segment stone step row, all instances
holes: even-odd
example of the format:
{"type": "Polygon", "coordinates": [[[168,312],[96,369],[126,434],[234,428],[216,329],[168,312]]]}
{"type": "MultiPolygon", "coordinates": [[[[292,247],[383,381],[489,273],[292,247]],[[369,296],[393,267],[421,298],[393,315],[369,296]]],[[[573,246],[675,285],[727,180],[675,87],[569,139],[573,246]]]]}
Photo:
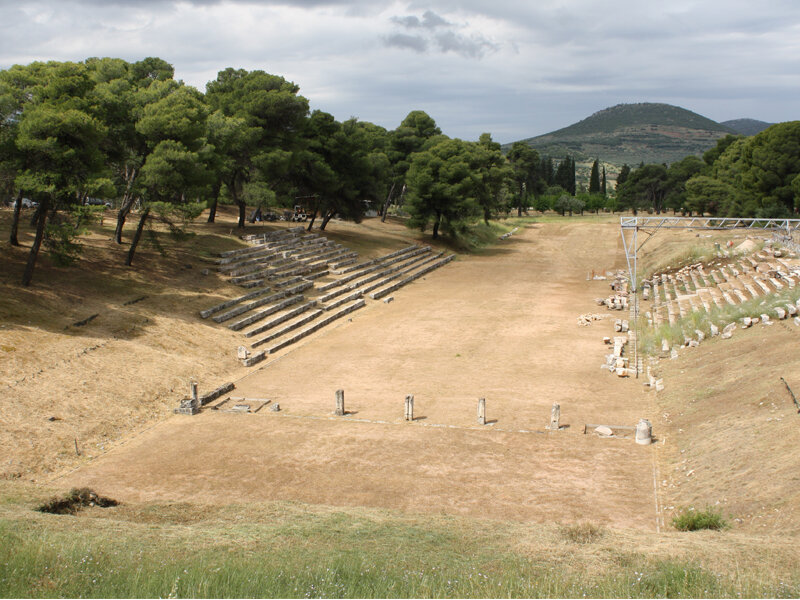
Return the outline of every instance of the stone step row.
{"type": "Polygon", "coordinates": [[[323,252],[325,247],[335,245],[325,238],[316,237],[297,237],[287,241],[276,242],[275,245],[261,245],[259,251],[247,255],[235,260],[221,259],[228,261],[219,267],[220,272],[228,272],[234,275],[241,274],[255,270],[262,264],[275,264],[282,260],[290,260],[299,256],[309,256],[323,252]]]}
{"type": "Polygon", "coordinates": [[[258,347],[264,344],[279,338],[309,323],[325,313],[325,311],[321,309],[315,309],[299,319],[286,325],[280,329],[259,339],[251,344],[252,349],[258,347]]]}
{"type": "Polygon", "coordinates": [[[237,307],[221,315],[213,316],[212,319],[218,323],[222,323],[234,317],[245,313],[264,305],[286,297],[292,295],[297,294],[313,286],[313,282],[303,282],[296,285],[246,304],[237,307]]]}
{"type": "Polygon", "coordinates": [[[245,277],[232,279],[231,282],[246,288],[255,287],[270,282],[275,287],[279,287],[279,283],[273,283],[277,280],[287,277],[292,277],[299,276],[303,280],[310,281],[324,276],[328,274],[328,270],[322,266],[313,267],[299,267],[291,269],[288,272],[267,274],[268,273],[260,273],[245,277]]]}
{"type": "Polygon", "coordinates": [[[308,250],[308,244],[298,242],[289,247],[282,247],[276,251],[271,251],[266,255],[220,267],[220,272],[228,272],[233,276],[246,274],[262,269],[265,265],[276,266],[298,261],[302,258],[311,258],[315,256],[322,255],[334,248],[342,248],[342,246],[328,241],[323,238],[312,241],[315,248],[308,250]]]}
{"type": "Polygon", "coordinates": [[[356,252],[356,256],[342,260],[330,263],[329,265],[331,269],[339,269],[345,266],[353,264],[357,262],[358,258],[356,252]]]}
{"type": "Polygon", "coordinates": [[[253,314],[227,326],[234,331],[238,331],[246,327],[288,307],[301,302],[305,299],[303,294],[289,296],[277,304],[273,305],[262,311],[253,314]]]}
{"type": "Polygon", "coordinates": [[[365,306],[365,302],[362,298],[353,303],[327,316],[295,334],[264,351],[259,352],[247,359],[243,361],[245,366],[251,366],[264,360],[268,354],[272,354],[286,347],[295,343],[317,331],[336,320],[365,306]]]}
{"type": "MultiPolygon", "coordinates": [[[[255,244],[248,247],[236,249],[219,253],[218,256],[223,259],[228,257],[245,255],[254,251],[258,251],[262,246],[266,247],[268,244],[273,243],[278,240],[296,238],[300,232],[295,228],[280,230],[262,234],[254,234],[242,236],[241,240],[255,244]]],[[[311,235],[316,237],[316,234],[308,234],[311,235]]]]}
{"type": "MultiPolygon", "coordinates": [[[[665,296],[669,317],[673,323],[676,317],[671,305],[674,301],[682,318],[688,313],[688,308],[681,301],[687,302],[692,311],[703,310],[710,310],[712,302],[720,308],[726,305],[736,305],[775,292],[779,292],[787,287],[794,288],[800,281],[800,273],[796,273],[788,264],[781,263],[779,267],[773,263],[766,263],[766,267],[759,269],[759,265],[765,265],[745,256],[737,262],[721,266],[707,274],[702,266],[676,276],[663,274],[653,277],[654,299],[654,307],[658,305],[658,284],[661,283],[665,296]],[[677,287],[676,281],[684,282],[688,294],[681,295],[677,287]],[[667,287],[672,286],[672,298],[667,287]]],[[[654,323],[659,324],[663,321],[660,311],[654,311],[654,323]]]]}
{"type": "Polygon", "coordinates": [[[424,256],[417,258],[404,266],[404,267],[393,272],[379,280],[360,288],[360,292],[365,295],[385,285],[390,282],[409,274],[423,265],[439,258],[444,252],[440,252],[431,256],[424,256]]]}
{"type": "Polygon", "coordinates": [[[268,266],[272,268],[291,263],[294,259],[278,254],[272,254],[267,258],[261,258],[245,261],[241,263],[234,263],[220,267],[219,271],[224,274],[233,277],[239,276],[261,270],[268,266]]]}
{"type": "Polygon", "coordinates": [[[339,279],[320,286],[320,291],[327,291],[356,279],[364,275],[410,259],[416,256],[430,252],[430,246],[419,247],[415,245],[374,260],[361,264],[359,269],[354,269],[347,275],[339,279]]]}
{"type": "Polygon", "coordinates": [[[323,306],[324,311],[329,311],[342,305],[362,297],[363,293],[360,289],[345,296],[339,298],[323,306]]]}
{"type": "Polygon", "coordinates": [[[451,255],[443,259],[435,262],[419,271],[414,272],[413,274],[385,288],[371,294],[369,295],[373,299],[379,299],[384,296],[430,272],[452,261],[456,255],[451,255]]]}
{"type": "Polygon", "coordinates": [[[386,262],[396,257],[411,251],[419,247],[419,246],[415,244],[377,258],[370,260],[340,270],[335,274],[346,274],[358,270],[363,267],[367,267],[378,263],[391,264],[390,262],[386,262]]]}
{"type": "Polygon", "coordinates": [[[245,337],[252,337],[279,325],[303,313],[308,310],[317,306],[318,302],[317,300],[312,300],[308,302],[290,310],[283,314],[251,330],[244,333],[245,337]]]}
{"type": "Polygon", "coordinates": [[[354,254],[346,248],[340,246],[337,248],[321,253],[314,256],[298,260],[297,262],[303,264],[317,264],[321,262],[327,264],[329,261],[346,254],[354,254]]]}
{"type": "MultiPolygon", "coordinates": [[[[348,285],[342,286],[320,297],[320,302],[326,302],[337,296],[356,289],[382,278],[388,278],[391,274],[403,270],[407,270],[411,265],[423,260],[424,256],[420,254],[409,255],[410,262],[404,265],[394,267],[390,266],[385,268],[381,265],[374,266],[367,269],[366,278],[364,272],[359,272],[346,277],[348,285]]],[[[319,290],[324,291],[323,287],[330,290],[330,286],[320,286],[319,290]]]]}
{"type": "Polygon", "coordinates": [[[257,255],[268,252],[266,245],[260,244],[257,246],[253,246],[245,248],[240,251],[231,251],[238,253],[234,254],[229,254],[228,256],[214,260],[214,263],[218,265],[225,265],[250,258],[252,258],[257,255]]]}
{"type": "Polygon", "coordinates": [[[259,289],[244,295],[224,302],[205,310],[200,311],[200,316],[204,319],[218,312],[242,302],[256,298],[271,291],[271,287],[264,287],[266,288],[259,289]]]}
{"type": "Polygon", "coordinates": [[[325,317],[321,320],[316,322],[308,328],[302,330],[293,336],[280,342],[274,346],[270,347],[266,352],[270,354],[274,353],[302,339],[335,321],[365,306],[365,301],[363,298],[325,317]]]}

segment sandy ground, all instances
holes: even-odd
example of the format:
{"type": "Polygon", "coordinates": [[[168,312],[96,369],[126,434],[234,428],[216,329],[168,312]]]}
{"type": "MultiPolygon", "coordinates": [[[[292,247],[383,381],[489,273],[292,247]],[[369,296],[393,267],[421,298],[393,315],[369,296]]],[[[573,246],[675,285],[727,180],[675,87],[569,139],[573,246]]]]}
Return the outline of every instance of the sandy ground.
{"type": "Polygon", "coordinates": [[[280,404],[281,413],[239,414],[209,411],[195,417],[173,416],[54,483],[61,485],[88,485],[121,501],[189,501],[209,503],[279,499],[344,506],[358,505],[530,521],[588,520],[653,530],[656,526],[653,467],[658,446],[639,447],[630,439],[600,439],[582,434],[584,422],[634,426],[640,417],[653,418],[656,405],[637,381],[622,381],[599,368],[607,349],[601,337],[612,334],[613,315],[586,328],[576,325],[577,315],[599,311],[592,298],[608,294],[608,281],[586,281],[586,272],[621,266],[623,259],[616,225],[563,222],[532,225],[485,254],[462,258],[394,294],[394,303],[373,302],[349,319],[287,350],[237,382],[236,396],[267,398],[280,404]],[[553,402],[561,404],[563,431],[544,432],[553,402]],[[402,422],[404,395],[415,394],[417,422],[402,422]],[[348,416],[332,417],[336,389],[344,389],[348,416]],[[486,397],[489,426],[476,425],[477,398],[486,397]]]}

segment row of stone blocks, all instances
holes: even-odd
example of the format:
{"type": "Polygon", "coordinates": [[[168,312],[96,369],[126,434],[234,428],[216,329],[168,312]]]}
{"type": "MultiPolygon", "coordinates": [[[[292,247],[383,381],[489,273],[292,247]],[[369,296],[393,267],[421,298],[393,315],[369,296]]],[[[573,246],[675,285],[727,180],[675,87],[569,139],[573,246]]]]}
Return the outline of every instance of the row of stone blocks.
{"type": "Polygon", "coordinates": [[[302,228],[295,228],[255,237],[251,236],[250,240],[260,244],[253,249],[247,249],[237,257],[224,257],[219,261],[226,263],[219,269],[230,274],[232,282],[247,288],[262,286],[267,282],[300,276],[310,280],[326,275],[328,263],[333,262],[338,264],[344,261],[354,260],[358,254],[315,234],[302,235],[302,228]]]}
{"type": "MultiPolygon", "coordinates": [[[[320,302],[326,302],[349,291],[358,290],[363,294],[368,293],[395,279],[416,269],[427,262],[441,256],[441,252],[429,257],[425,255],[430,253],[429,248],[423,252],[413,252],[402,257],[404,264],[394,267],[381,268],[376,270],[369,268],[370,273],[365,276],[363,272],[358,275],[364,278],[325,294],[320,298],[320,302]]],[[[333,306],[341,304],[338,300],[333,306]]]]}
{"type": "Polygon", "coordinates": [[[294,251],[284,251],[279,254],[274,253],[257,258],[242,264],[231,265],[227,270],[236,283],[260,277],[274,275],[297,267],[312,266],[320,262],[347,255],[351,257],[354,253],[337,244],[326,242],[321,244],[315,244],[315,248],[311,251],[301,252],[299,248],[294,251]]]}
{"type": "MultiPolygon", "coordinates": [[[[283,328],[256,341],[250,346],[255,347],[278,338],[303,325],[315,319],[323,313],[360,298],[366,293],[386,283],[387,271],[383,270],[372,274],[352,285],[322,296],[268,322],[246,333],[246,338],[262,333],[299,315],[316,306],[318,302],[327,302],[349,291],[353,293],[340,298],[309,314],[304,318],[289,324],[283,328]],[[360,287],[378,279],[382,280],[373,285],[366,287],[360,287]]],[[[414,257],[419,257],[407,264],[397,276],[417,268],[422,264],[438,257],[440,253],[426,261],[420,252],[406,252],[404,256],[398,257],[407,260],[414,257]]],[[[429,252],[429,246],[421,250],[429,252]]],[[[400,271],[399,267],[390,271],[400,271]]],[[[356,275],[363,276],[363,272],[356,275]]]]}
{"type": "MultiPolygon", "coordinates": [[[[783,268],[764,262],[771,257],[759,255],[763,262],[758,262],[750,257],[741,258],[737,267],[729,264],[707,274],[702,264],[692,265],[681,270],[677,275],[656,275],[653,279],[653,311],[652,320],[657,325],[666,320],[674,324],[678,317],[684,317],[691,311],[710,310],[712,303],[721,308],[727,304],[734,305],[781,290],[785,287],[794,287],[800,280],[797,273],[797,269],[779,258],[777,260],[783,268]],[[676,281],[686,286],[686,293],[680,294],[676,281]],[[661,301],[658,292],[659,284],[667,301],[661,301]],[[695,292],[690,291],[689,281],[694,286],[695,292]]],[[[649,287],[644,289],[644,300],[649,299],[649,287]]]]}
{"type": "Polygon", "coordinates": [[[235,388],[234,383],[227,383],[204,395],[198,396],[198,388],[196,383],[192,382],[190,386],[190,396],[182,400],[178,408],[173,411],[178,414],[187,414],[192,415],[197,414],[204,405],[218,398],[224,394],[229,392],[235,388]]]}
{"type": "Polygon", "coordinates": [[[266,356],[294,343],[315,332],[336,320],[361,308],[366,304],[362,298],[352,304],[336,312],[329,315],[307,328],[284,340],[264,351],[257,353],[243,361],[245,366],[252,366],[264,360],[266,356]]]}
{"type": "MultiPolygon", "coordinates": [[[[304,231],[304,227],[299,226],[290,228],[277,230],[262,234],[246,235],[241,238],[246,241],[254,241],[257,243],[266,243],[283,238],[290,237],[294,235],[300,234],[304,231]]],[[[253,251],[253,247],[249,247],[223,252],[218,255],[222,258],[243,255],[253,251]]]]}
{"type": "Polygon", "coordinates": [[[345,276],[318,287],[320,291],[325,291],[342,286],[345,284],[360,278],[367,274],[382,270],[394,264],[405,261],[412,257],[429,252],[431,250],[430,246],[421,247],[413,245],[401,250],[379,258],[362,263],[354,268],[350,268],[343,271],[338,271],[337,274],[345,274],[345,276]]]}
{"type": "MultiPolygon", "coordinates": [[[[409,274],[426,264],[435,260],[444,253],[440,252],[433,255],[416,258],[399,269],[388,274],[378,280],[359,288],[357,292],[361,295],[368,294],[390,282],[409,274]]],[[[330,307],[341,304],[341,302],[334,302],[330,307]]],[[[409,281],[417,278],[415,274],[411,279],[405,278],[409,281]]],[[[401,287],[402,284],[393,288],[401,287]]]]}
{"type": "Polygon", "coordinates": [[[221,253],[216,261],[220,271],[225,272],[247,264],[256,259],[283,251],[289,250],[296,247],[311,244],[319,244],[325,242],[325,238],[320,237],[316,234],[311,234],[304,236],[301,232],[286,230],[282,232],[275,232],[281,234],[268,241],[260,241],[248,247],[221,253]]]}
{"type": "Polygon", "coordinates": [[[455,255],[450,255],[441,260],[437,261],[405,278],[385,288],[371,294],[369,295],[373,299],[379,299],[407,284],[432,271],[452,261],[455,257],[455,255]]]}
{"type": "MultiPolygon", "coordinates": [[[[296,285],[289,287],[277,292],[264,296],[246,304],[242,304],[222,314],[211,317],[216,323],[222,323],[228,320],[259,307],[299,293],[313,287],[313,282],[304,281],[296,285]]],[[[242,327],[248,324],[244,323],[242,327]]]]}
{"type": "Polygon", "coordinates": [[[287,254],[293,251],[301,253],[305,250],[307,254],[316,251],[319,246],[326,246],[330,243],[324,238],[318,237],[315,233],[303,238],[298,236],[276,245],[265,244],[257,247],[246,255],[219,259],[220,266],[218,271],[223,272],[236,271],[255,264],[273,262],[281,258],[286,258],[287,254]]]}

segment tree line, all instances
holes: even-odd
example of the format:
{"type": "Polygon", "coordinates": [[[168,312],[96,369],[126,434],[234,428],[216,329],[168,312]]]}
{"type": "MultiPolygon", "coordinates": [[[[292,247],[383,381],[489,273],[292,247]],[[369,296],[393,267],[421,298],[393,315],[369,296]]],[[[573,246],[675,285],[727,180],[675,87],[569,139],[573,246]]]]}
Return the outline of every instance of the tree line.
{"type": "Polygon", "coordinates": [[[516,208],[520,215],[533,199],[556,186],[568,194],[575,194],[575,163],[569,158],[556,162],[517,142],[506,156],[486,132],[476,143],[447,138],[427,113],[413,110],[394,131],[353,118],[340,122],[324,111],[312,110],[296,84],[260,70],[224,69],[200,91],[175,79],[173,65],[153,56],[134,63],[116,58],[90,58],[82,62],[34,62],[0,71],[0,198],[15,200],[10,243],[19,246],[17,233],[23,197],[38,203],[31,222],[35,235],[22,282],[29,285],[40,249],[44,244],[56,260],[71,261],[81,247],[74,242],[96,210],[92,199],[113,199],[117,211],[114,241],[122,245],[125,222],[134,210],[139,217],[124,261],[130,266],[142,236],[153,233],[153,223],[166,224],[174,233],[208,207],[210,223],[214,221],[218,203],[224,200],[238,206],[238,227],[245,227],[247,206],[290,206],[301,197],[312,218],[309,230],[318,218],[322,230],[334,215],[359,222],[370,204],[380,208],[384,218],[391,203],[404,203],[411,226],[451,233],[473,218],[488,218],[497,210],[516,208]]]}
{"type": "Polygon", "coordinates": [[[628,167],[617,180],[617,200],[621,208],[636,212],[643,211],[659,213],[670,210],[674,213],[730,217],[780,218],[794,216],[800,208],[800,120],[773,125],[753,137],[729,135],[717,141],[716,146],[704,153],[703,157],[689,156],[669,166],[661,164],[643,164],[632,170],[628,167]]]}

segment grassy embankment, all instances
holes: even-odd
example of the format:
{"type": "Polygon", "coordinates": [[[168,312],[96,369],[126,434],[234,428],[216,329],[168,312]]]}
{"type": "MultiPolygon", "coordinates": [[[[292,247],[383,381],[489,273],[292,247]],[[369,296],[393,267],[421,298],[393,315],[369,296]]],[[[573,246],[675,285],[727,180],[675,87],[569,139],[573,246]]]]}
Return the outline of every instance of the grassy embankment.
{"type": "Polygon", "coordinates": [[[178,504],[91,508],[75,517],[35,513],[32,497],[44,500],[43,491],[17,487],[3,496],[0,513],[0,596],[15,597],[564,597],[796,597],[800,591],[800,578],[794,568],[796,553],[786,539],[775,544],[719,532],[671,533],[657,537],[639,532],[615,531],[588,524],[550,526],[478,521],[453,517],[414,517],[388,511],[311,507],[290,502],[246,506],[202,507],[178,504]]]}

